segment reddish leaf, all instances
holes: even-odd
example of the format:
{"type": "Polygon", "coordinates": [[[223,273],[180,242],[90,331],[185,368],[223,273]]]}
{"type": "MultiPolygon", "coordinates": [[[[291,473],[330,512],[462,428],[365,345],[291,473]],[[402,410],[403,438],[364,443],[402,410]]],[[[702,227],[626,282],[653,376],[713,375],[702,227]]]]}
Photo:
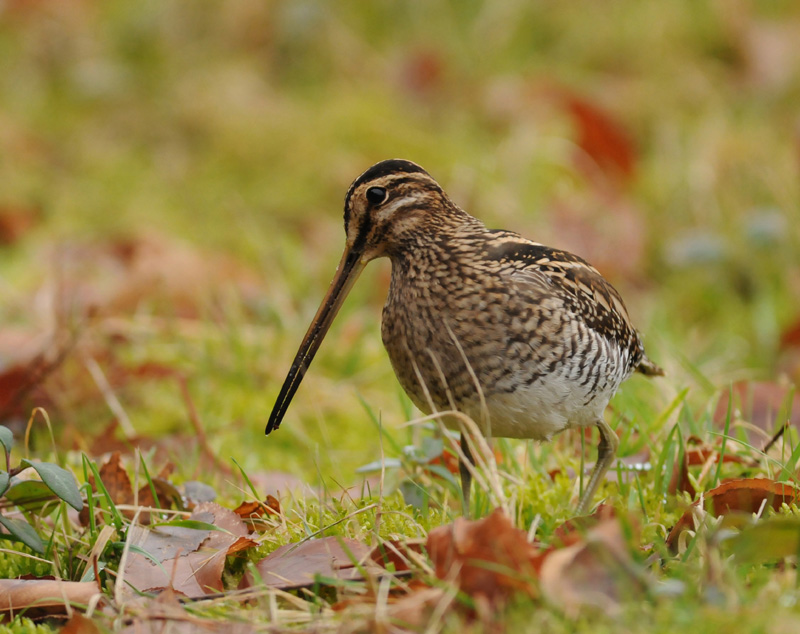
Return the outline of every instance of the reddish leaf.
{"type": "Polygon", "coordinates": [[[246,501],[242,503],[233,511],[243,519],[263,516],[265,514],[280,515],[281,511],[279,501],[273,495],[268,495],[265,502],[246,501]]]}
{"type": "Polygon", "coordinates": [[[95,622],[84,616],[79,612],[74,612],[72,616],[69,620],[59,632],[59,634],[101,634],[101,630],[95,622]]]}
{"type": "Polygon", "coordinates": [[[637,155],[629,135],[622,125],[603,109],[584,98],[562,87],[557,92],[564,106],[572,117],[577,129],[577,143],[586,154],[607,174],[625,181],[630,180],[634,171],[637,155]]]}
{"type": "Polygon", "coordinates": [[[401,71],[401,78],[405,88],[416,97],[429,97],[441,87],[444,71],[444,64],[442,58],[437,52],[430,50],[415,51],[405,62],[401,71]]]}
{"type": "Polygon", "coordinates": [[[41,211],[36,208],[17,206],[0,207],[0,244],[9,245],[18,242],[21,238],[38,224],[41,218],[41,211]]]}
{"type": "Polygon", "coordinates": [[[441,579],[452,579],[462,591],[471,596],[479,597],[493,605],[504,603],[511,595],[520,592],[533,596],[537,593],[532,579],[541,558],[541,552],[528,542],[525,532],[514,528],[509,519],[501,509],[497,509],[485,519],[473,521],[459,518],[453,524],[436,528],[429,533],[426,547],[435,568],[436,575],[441,579]]]}
{"type": "MultiPolygon", "coordinates": [[[[718,449],[708,446],[702,446],[704,447],[687,448],[685,452],[686,460],[688,466],[695,466],[704,465],[709,459],[713,459],[713,463],[718,463],[720,459],[720,453],[718,449]]],[[[738,455],[728,452],[722,458],[722,463],[734,463],[745,464],[747,460],[738,455]]]]}
{"type": "MultiPolygon", "coordinates": [[[[790,485],[763,478],[730,480],[707,492],[703,496],[704,506],[713,516],[725,515],[732,512],[757,513],[764,507],[770,507],[777,510],[785,503],[789,504],[797,499],[797,489],[790,485]]],[[[701,500],[697,500],[683,515],[670,532],[666,540],[667,546],[675,547],[679,534],[693,525],[693,508],[699,506],[701,500]]]]}
{"type": "Polygon", "coordinates": [[[677,456],[674,464],[670,481],[668,485],[667,491],[670,495],[674,495],[679,492],[687,492],[693,498],[696,492],[689,478],[688,467],[688,461],[687,457],[688,451],[684,450],[677,456]]]}
{"type": "Polygon", "coordinates": [[[260,527],[268,526],[264,521],[258,521],[266,515],[281,515],[280,501],[272,495],[268,495],[264,502],[246,501],[241,503],[233,512],[244,520],[251,530],[256,530],[260,527]]]}
{"type": "MultiPolygon", "coordinates": [[[[370,552],[370,548],[361,542],[352,539],[336,537],[327,537],[307,541],[296,544],[286,544],[258,562],[256,566],[262,581],[265,585],[286,590],[314,585],[316,575],[336,579],[361,579],[361,573],[354,566],[351,557],[360,562],[366,559],[370,552]]],[[[256,582],[248,572],[239,588],[251,587],[256,582]]]]}
{"type": "MultiPolygon", "coordinates": [[[[100,478],[115,505],[131,505],[135,503],[140,507],[154,508],[158,506],[168,508],[167,501],[180,496],[171,484],[159,478],[153,478],[153,484],[158,496],[158,505],[148,482],[143,484],[135,497],[129,476],[121,463],[121,454],[117,451],[112,454],[107,461],[99,469],[100,478]]],[[[80,520],[83,525],[89,525],[88,505],[80,513],[80,520]]],[[[151,518],[149,512],[139,513],[139,521],[144,524],[148,524],[151,518]]],[[[122,514],[129,518],[133,518],[136,514],[136,509],[123,509],[122,514]]],[[[94,491],[98,491],[94,476],[90,474],[89,481],[94,491]]]]}
{"type": "Polygon", "coordinates": [[[780,339],[780,345],[781,349],[796,348],[800,348],[800,319],[797,319],[794,323],[787,327],[782,333],[780,339]]]}

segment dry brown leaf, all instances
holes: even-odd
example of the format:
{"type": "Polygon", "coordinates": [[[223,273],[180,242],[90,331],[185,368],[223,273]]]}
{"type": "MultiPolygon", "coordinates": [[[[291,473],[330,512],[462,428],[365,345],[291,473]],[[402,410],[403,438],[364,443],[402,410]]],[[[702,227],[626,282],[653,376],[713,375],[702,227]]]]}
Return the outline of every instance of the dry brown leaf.
{"type": "MultiPolygon", "coordinates": [[[[316,575],[336,579],[363,579],[359,570],[354,566],[353,559],[358,562],[366,561],[371,549],[361,542],[348,538],[326,537],[319,539],[314,539],[296,544],[287,544],[277,549],[256,564],[261,580],[266,586],[280,588],[286,590],[314,585],[316,575]]],[[[248,572],[239,588],[252,587],[256,582],[248,572]]]]}
{"type": "Polygon", "coordinates": [[[679,492],[686,492],[693,498],[696,492],[689,478],[688,465],[688,450],[684,450],[676,458],[673,467],[671,478],[666,491],[671,495],[675,495],[679,492]]]}
{"type": "Polygon", "coordinates": [[[576,157],[576,165],[590,177],[595,177],[598,166],[606,175],[623,182],[631,181],[637,160],[637,154],[630,136],[621,123],[615,120],[613,116],[598,105],[562,86],[554,88],[555,96],[572,118],[576,128],[577,136],[576,142],[586,155],[576,157]],[[584,156],[588,156],[595,164],[587,166],[584,156]]]}
{"type": "Polygon", "coordinates": [[[783,350],[790,348],[800,348],[800,318],[797,318],[794,322],[784,329],[780,338],[780,348],[783,350]]]}
{"type": "Polygon", "coordinates": [[[41,210],[37,208],[21,206],[5,206],[0,208],[0,244],[9,245],[16,243],[27,233],[35,227],[41,221],[41,210]]]}
{"type": "Polygon", "coordinates": [[[265,515],[273,516],[282,514],[279,500],[272,495],[268,495],[264,502],[250,501],[242,502],[233,512],[243,519],[250,529],[254,531],[265,528],[270,525],[262,519],[265,515]]]}
{"type": "Polygon", "coordinates": [[[213,531],[173,526],[159,526],[153,529],[133,525],[129,530],[129,541],[147,552],[162,565],[157,567],[151,560],[136,552],[130,551],[124,571],[124,581],[142,592],[170,588],[192,598],[201,597],[213,592],[222,591],[222,573],[227,555],[255,545],[241,519],[233,512],[213,503],[204,503],[197,506],[189,519],[209,523],[222,530],[213,531]]]}
{"type": "Polygon", "coordinates": [[[59,632],[59,634],[101,634],[100,628],[90,619],[84,616],[79,612],[74,612],[72,616],[62,628],[59,632]]]}
{"type": "Polygon", "coordinates": [[[419,50],[412,53],[402,64],[400,75],[401,82],[404,88],[415,97],[422,98],[430,98],[441,88],[444,76],[444,61],[441,54],[433,50],[419,50]]]}
{"type": "MultiPolygon", "coordinates": [[[[732,512],[757,513],[767,506],[777,510],[785,503],[789,504],[797,500],[798,490],[791,485],[764,478],[747,478],[730,480],[703,494],[702,500],[706,509],[715,516],[724,515],[732,512]]],[[[673,547],[677,546],[677,538],[683,531],[692,527],[693,523],[693,509],[700,505],[701,500],[697,500],[683,515],[670,532],[666,541],[668,546],[673,547]]]]}
{"type": "Polygon", "coordinates": [[[61,341],[54,337],[26,331],[11,331],[0,336],[0,395],[0,421],[14,416],[27,417],[33,404],[47,408],[50,404],[50,399],[44,388],[45,380],[58,370],[70,352],[74,343],[71,339],[61,341]]]}
{"type": "Polygon", "coordinates": [[[618,520],[607,520],[590,529],[583,540],[568,547],[550,552],[542,564],[540,574],[540,586],[545,596],[552,602],[558,605],[569,614],[574,614],[585,606],[595,606],[607,613],[616,611],[623,600],[642,597],[646,589],[646,582],[629,553],[624,534],[618,520]]]}
{"type": "Polygon", "coordinates": [[[488,600],[491,605],[499,605],[518,591],[533,596],[537,593],[533,581],[543,553],[528,542],[525,532],[513,527],[510,520],[501,509],[497,509],[485,519],[471,521],[460,517],[452,524],[436,528],[429,533],[426,548],[433,563],[437,577],[451,580],[466,594],[488,600]]]}
{"type": "Polygon", "coordinates": [[[92,582],[80,582],[38,579],[0,579],[0,612],[17,612],[24,611],[27,617],[45,614],[62,614],[68,612],[66,604],[70,604],[74,607],[87,605],[99,592],[97,584],[92,582]]]}
{"type": "MultiPolygon", "coordinates": [[[[99,469],[99,476],[115,505],[132,505],[136,503],[139,507],[154,508],[158,506],[148,483],[143,484],[135,497],[129,476],[121,463],[121,453],[116,450],[99,469]]],[[[174,498],[174,487],[160,478],[154,478],[152,481],[158,495],[158,505],[162,508],[169,508],[167,501],[174,498]]],[[[89,524],[89,509],[86,505],[79,516],[81,522],[84,526],[89,524]]],[[[147,512],[139,513],[139,521],[144,524],[148,524],[151,520],[151,514],[147,512]]],[[[131,519],[136,515],[136,510],[131,509],[121,511],[125,516],[131,519]]],[[[93,490],[97,491],[96,483],[93,475],[89,475],[89,481],[93,490]]]]}

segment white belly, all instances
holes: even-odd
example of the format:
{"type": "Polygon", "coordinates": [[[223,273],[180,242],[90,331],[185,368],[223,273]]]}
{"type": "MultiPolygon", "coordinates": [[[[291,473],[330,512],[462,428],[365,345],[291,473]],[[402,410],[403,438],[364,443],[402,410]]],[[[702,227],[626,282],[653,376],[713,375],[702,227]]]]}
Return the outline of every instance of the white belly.
{"type": "MultiPolygon", "coordinates": [[[[561,372],[557,372],[527,386],[522,386],[511,392],[499,392],[485,396],[484,405],[479,401],[473,401],[459,408],[477,423],[486,437],[498,437],[545,440],[566,429],[594,425],[601,418],[608,403],[624,377],[611,381],[599,390],[590,391],[588,387],[573,379],[566,368],[561,372]]],[[[448,421],[448,426],[458,428],[458,421],[448,421]]]]}

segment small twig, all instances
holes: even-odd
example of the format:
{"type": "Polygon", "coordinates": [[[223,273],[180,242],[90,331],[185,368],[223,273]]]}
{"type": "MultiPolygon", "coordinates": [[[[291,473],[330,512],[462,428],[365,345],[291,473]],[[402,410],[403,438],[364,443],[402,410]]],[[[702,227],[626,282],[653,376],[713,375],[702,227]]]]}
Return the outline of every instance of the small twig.
{"type": "Polygon", "coordinates": [[[784,434],[787,429],[791,427],[791,424],[788,420],[771,438],[765,445],[763,449],[762,448],[762,453],[766,454],[784,434]]]}

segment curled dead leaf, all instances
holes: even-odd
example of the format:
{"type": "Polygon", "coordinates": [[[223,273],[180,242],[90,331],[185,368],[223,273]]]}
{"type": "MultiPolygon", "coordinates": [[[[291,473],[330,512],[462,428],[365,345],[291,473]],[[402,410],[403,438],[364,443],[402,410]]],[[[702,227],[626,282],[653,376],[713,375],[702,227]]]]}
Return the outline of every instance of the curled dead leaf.
{"type": "Polygon", "coordinates": [[[513,527],[510,520],[501,509],[497,509],[485,519],[470,521],[460,517],[452,524],[434,529],[429,534],[426,547],[435,569],[436,576],[441,579],[450,580],[469,596],[481,597],[493,605],[501,604],[518,591],[531,596],[536,596],[534,578],[541,561],[542,552],[529,543],[525,532],[513,527]]]}
{"type": "Polygon", "coordinates": [[[10,612],[14,613],[24,611],[27,616],[60,614],[69,613],[69,605],[75,606],[86,605],[99,593],[97,584],[90,582],[81,582],[41,579],[1,579],[0,584],[0,612],[10,612]]]}
{"type": "Polygon", "coordinates": [[[747,478],[730,480],[703,494],[701,500],[697,500],[687,509],[668,535],[665,543],[671,548],[676,548],[678,536],[693,525],[693,510],[703,502],[704,507],[715,516],[724,515],[735,512],[748,513],[758,513],[767,507],[777,510],[785,503],[789,504],[797,500],[798,491],[794,486],[764,478],[747,478]]]}
{"type": "Polygon", "coordinates": [[[697,493],[693,486],[689,477],[688,466],[688,450],[680,451],[674,463],[670,481],[668,485],[667,492],[671,495],[675,495],[679,492],[687,492],[692,498],[697,493]]]}
{"type": "Polygon", "coordinates": [[[189,519],[198,522],[212,524],[220,530],[211,530],[175,525],[161,525],[151,529],[140,526],[132,526],[129,530],[128,540],[137,549],[129,552],[123,575],[127,593],[129,586],[141,592],[170,588],[192,598],[201,597],[213,592],[222,591],[222,574],[226,556],[255,545],[241,519],[233,512],[213,503],[203,503],[196,507],[189,519]],[[147,552],[151,557],[145,557],[139,550],[147,552]]]}

